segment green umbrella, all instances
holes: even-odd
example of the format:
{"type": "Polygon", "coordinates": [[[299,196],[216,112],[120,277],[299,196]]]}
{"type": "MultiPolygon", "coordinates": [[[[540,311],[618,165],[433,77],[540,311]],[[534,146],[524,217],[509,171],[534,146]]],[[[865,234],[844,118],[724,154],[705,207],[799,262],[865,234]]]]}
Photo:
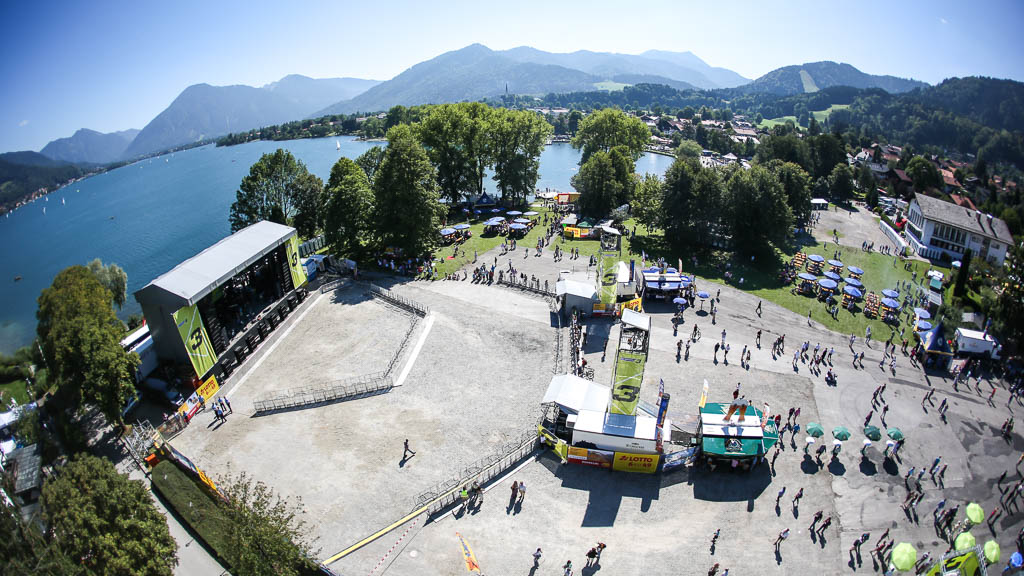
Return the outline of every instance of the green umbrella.
{"type": "Polygon", "coordinates": [[[984,519],[984,509],[978,504],[973,502],[967,505],[965,512],[968,520],[973,524],[980,524],[984,519]]]}
{"type": "Polygon", "coordinates": [[[873,441],[879,441],[881,438],[881,432],[879,428],[872,425],[867,425],[863,431],[865,436],[873,441]]]}
{"type": "Polygon", "coordinates": [[[976,545],[976,538],[969,532],[963,532],[957,536],[954,542],[954,550],[965,550],[972,548],[976,545]]]}
{"type": "Polygon", "coordinates": [[[807,434],[811,436],[816,438],[824,435],[824,431],[822,426],[815,422],[810,422],[806,427],[807,434]]]}
{"type": "Polygon", "coordinates": [[[995,540],[991,540],[986,542],[983,548],[985,560],[990,564],[994,564],[1000,561],[1001,552],[999,544],[995,540]]]}
{"type": "Polygon", "coordinates": [[[895,427],[892,427],[887,430],[888,437],[895,441],[899,441],[904,439],[904,435],[900,429],[895,427]]]}
{"type": "Polygon", "coordinates": [[[837,440],[845,441],[849,439],[851,435],[848,429],[842,426],[838,426],[833,429],[833,435],[837,440]]]}
{"type": "Polygon", "coordinates": [[[902,542],[893,548],[891,554],[891,563],[897,569],[901,571],[907,571],[913,569],[917,559],[917,555],[916,551],[912,545],[906,542],[902,542]]]}

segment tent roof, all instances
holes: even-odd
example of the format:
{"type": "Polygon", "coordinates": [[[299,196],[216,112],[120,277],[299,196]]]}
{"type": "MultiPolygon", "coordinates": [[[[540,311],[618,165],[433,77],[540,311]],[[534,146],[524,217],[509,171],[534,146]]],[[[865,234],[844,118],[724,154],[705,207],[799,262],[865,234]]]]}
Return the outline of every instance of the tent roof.
{"type": "Polygon", "coordinates": [[[637,416],[607,413],[603,407],[601,410],[583,410],[579,412],[574,428],[581,431],[630,438],[652,440],[656,438],[657,419],[646,415],[635,415],[637,416]]]}
{"type": "Polygon", "coordinates": [[[610,399],[611,391],[609,387],[569,374],[561,374],[553,377],[541,403],[547,404],[553,402],[570,412],[577,413],[584,410],[601,412],[605,410],[610,399]]]}
{"type": "Polygon", "coordinates": [[[632,279],[629,273],[629,268],[627,264],[622,261],[617,262],[616,275],[616,281],[619,283],[628,283],[632,281],[632,279]]]}
{"type": "Polygon", "coordinates": [[[591,299],[595,297],[597,291],[595,287],[589,283],[566,279],[557,281],[555,286],[556,290],[556,295],[560,295],[570,294],[574,296],[591,299]]]}
{"type": "Polygon", "coordinates": [[[150,282],[139,293],[154,287],[178,296],[186,301],[187,305],[192,305],[225,281],[246,268],[285,242],[297,233],[294,228],[266,221],[259,221],[223,239],[150,282]]]}
{"type": "Polygon", "coordinates": [[[651,317],[645,314],[627,308],[623,308],[621,316],[621,320],[624,325],[650,332],[651,326],[651,317]]]}

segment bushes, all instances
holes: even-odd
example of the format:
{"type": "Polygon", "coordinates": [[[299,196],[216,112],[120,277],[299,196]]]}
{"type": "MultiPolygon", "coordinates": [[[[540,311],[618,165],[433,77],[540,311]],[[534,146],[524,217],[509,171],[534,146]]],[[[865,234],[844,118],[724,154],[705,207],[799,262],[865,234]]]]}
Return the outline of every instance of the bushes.
{"type": "Polygon", "coordinates": [[[223,553],[229,544],[229,535],[231,528],[231,523],[213,498],[198,485],[195,481],[172,462],[165,460],[158,463],[151,473],[152,484],[155,489],[177,513],[178,517],[184,521],[200,538],[226,568],[232,570],[223,553]]]}

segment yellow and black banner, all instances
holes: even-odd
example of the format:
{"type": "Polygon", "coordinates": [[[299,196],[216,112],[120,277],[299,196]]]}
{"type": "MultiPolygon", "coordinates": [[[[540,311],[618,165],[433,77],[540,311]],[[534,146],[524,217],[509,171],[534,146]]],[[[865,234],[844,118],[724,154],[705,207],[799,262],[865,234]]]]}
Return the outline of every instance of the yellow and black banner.
{"type": "Polygon", "coordinates": [[[173,316],[188,355],[198,377],[202,377],[216,364],[217,356],[213,349],[198,309],[194,305],[184,307],[175,312],[173,316]]]}
{"type": "Polygon", "coordinates": [[[298,288],[305,284],[307,280],[304,267],[303,267],[299,257],[298,245],[298,239],[296,234],[289,238],[285,248],[294,288],[298,288]]]}
{"type": "Polygon", "coordinates": [[[651,474],[656,472],[660,458],[660,455],[644,454],[639,454],[616,452],[613,466],[613,470],[630,472],[651,474]]]}

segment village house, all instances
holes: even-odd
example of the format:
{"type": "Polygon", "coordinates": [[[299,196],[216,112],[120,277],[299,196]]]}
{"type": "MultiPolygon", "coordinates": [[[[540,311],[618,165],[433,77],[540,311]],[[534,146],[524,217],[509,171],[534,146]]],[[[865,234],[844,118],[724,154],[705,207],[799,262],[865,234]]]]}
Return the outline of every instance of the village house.
{"type": "Polygon", "coordinates": [[[931,259],[949,261],[962,259],[965,251],[970,248],[973,256],[981,258],[997,266],[1002,266],[1009,245],[1014,240],[1005,222],[988,214],[918,193],[908,206],[906,236],[910,245],[919,255],[931,259]]]}

